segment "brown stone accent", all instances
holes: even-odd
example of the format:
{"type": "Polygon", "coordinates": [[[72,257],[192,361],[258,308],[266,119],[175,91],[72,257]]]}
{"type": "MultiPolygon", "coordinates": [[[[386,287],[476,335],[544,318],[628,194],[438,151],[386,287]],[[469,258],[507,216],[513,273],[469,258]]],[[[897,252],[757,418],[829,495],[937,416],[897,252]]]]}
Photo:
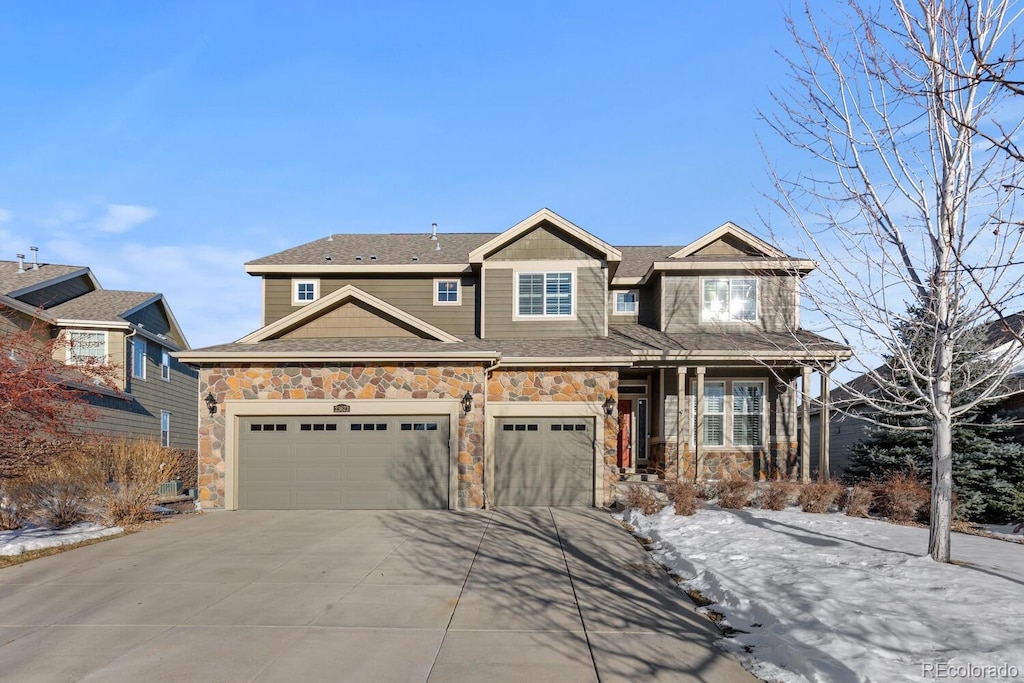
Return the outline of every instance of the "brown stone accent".
{"type": "Polygon", "coordinates": [[[473,410],[467,414],[459,412],[458,442],[459,446],[457,478],[458,492],[457,506],[461,508],[478,508],[483,506],[483,365],[452,366],[392,363],[359,365],[301,364],[276,365],[238,364],[202,368],[200,372],[200,397],[212,392],[221,409],[213,416],[202,410],[199,428],[199,467],[198,476],[199,498],[205,507],[223,507],[225,500],[225,427],[223,401],[239,401],[326,399],[342,400],[365,399],[460,399],[467,391],[474,397],[473,410]]]}
{"type": "MultiPolygon", "coordinates": [[[[695,477],[694,466],[694,454],[690,444],[683,444],[680,461],[680,476],[688,480],[701,479],[717,480],[731,477],[736,474],[759,481],[790,479],[798,474],[797,443],[778,443],[769,448],[743,451],[705,450],[701,457],[699,477],[695,477]]],[[[675,443],[669,442],[665,444],[663,465],[659,465],[659,470],[664,470],[666,478],[676,477],[675,464],[675,443]]]]}
{"type": "MultiPolygon", "coordinates": [[[[499,368],[494,371],[487,384],[487,402],[529,402],[588,403],[595,404],[599,407],[610,397],[615,401],[618,396],[618,371],[614,369],[598,368],[546,368],[542,370],[499,368]]],[[[618,419],[614,415],[604,419],[604,499],[610,504],[613,499],[613,484],[617,481],[618,473],[616,461],[618,425],[618,419]]],[[[544,408],[538,408],[538,415],[543,416],[544,408]]]]}

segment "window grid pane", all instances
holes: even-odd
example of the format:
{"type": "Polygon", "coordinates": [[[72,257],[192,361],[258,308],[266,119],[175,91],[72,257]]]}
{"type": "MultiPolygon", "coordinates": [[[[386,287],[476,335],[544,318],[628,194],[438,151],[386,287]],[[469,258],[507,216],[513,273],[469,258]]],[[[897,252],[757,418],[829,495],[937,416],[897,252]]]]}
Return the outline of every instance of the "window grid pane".
{"type": "Polygon", "coordinates": [[[437,302],[442,303],[453,303],[458,301],[458,281],[441,281],[437,283],[437,302]]]}
{"type": "Polygon", "coordinates": [[[753,321],[757,319],[757,280],[752,278],[739,278],[729,279],[710,279],[704,281],[702,319],[706,321],[753,321]]]}
{"type": "Polygon", "coordinates": [[[737,445],[759,445],[762,440],[762,418],[764,406],[763,395],[763,387],[762,383],[744,382],[734,382],[733,387],[733,443],[737,445]]]}
{"type": "Polygon", "coordinates": [[[544,276],[540,274],[520,274],[519,279],[519,315],[544,315],[544,276]]]}
{"type": "Polygon", "coordinates": [[[311,301],[315,300],[315,285],[311,282],[301,282],[296,284],[296,301],[311,301]]]}
{"type": "Polygon", "coordinates": [[[717,446],[724,445],[725,419],[725,383],[706,383],[704,389],[704,445],[717,446]]]}
{"type": "Polygon", "coordinates": [[[68,359],[70,363],[82,364],[91,362],[104,363],[107,357],[106,344],[106,335],[102,332],[70,332],[69,337],[68,359]]]}
{"type": "Polygon", "coordinates": [[[637,297],[635,292],[618,292],[616,295],[616,312],[623,313],[635,313],[637,309],[637,297]]]}

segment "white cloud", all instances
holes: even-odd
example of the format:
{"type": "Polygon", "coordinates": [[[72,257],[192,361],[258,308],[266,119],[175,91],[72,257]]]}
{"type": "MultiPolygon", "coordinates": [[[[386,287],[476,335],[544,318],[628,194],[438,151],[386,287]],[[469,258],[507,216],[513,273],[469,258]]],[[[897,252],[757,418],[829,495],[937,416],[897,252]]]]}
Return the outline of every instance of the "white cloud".
{"type": "Polygon", "coordinates": [[[97,226],[101,231],[111,233],[122,233],[153,218],[157,213],[156,209],[137,205],[117,204],[108,204],[106,208],[106,214],[100,217],[97,222],[97,226]]]}
{"type": "Polygon", "coordinates": [[[12,219],[12,215],[10,211],[0,208],[0,223],[4,223],[8,222],[12,219]]]}

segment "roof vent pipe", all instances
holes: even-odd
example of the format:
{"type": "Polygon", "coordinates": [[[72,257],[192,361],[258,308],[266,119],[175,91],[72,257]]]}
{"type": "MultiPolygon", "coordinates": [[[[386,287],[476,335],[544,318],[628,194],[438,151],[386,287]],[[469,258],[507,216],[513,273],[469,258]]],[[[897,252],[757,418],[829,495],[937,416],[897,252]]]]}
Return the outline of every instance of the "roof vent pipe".
{"type": "Polygon", "coordinates": [[[30,246],[30,250],[32,251],[33,257],[33,263],[32,270],[38,270],[39,268],[38,258],[39,246],[30,246]]]}
{"type": "Polygon", "coordinates": [[[435,222],[436,223],[432,223],[432,231],[430,239],[434,241],[437,241],[438,237],[437,236],[437,223],[435,222]]]}
{"type": "Polygon", "coordinates": [[[439,251],[441,250],[441,246],[439,242],[440,241],[436,241],[434,251],[439,251]]]}
{"type": "Polygon", "coordinates": [[[20,253],[16,255],[19,261],[19,266],[16,272],[20,274],[25,272],[24,261],[25,255],[20,253]]]}

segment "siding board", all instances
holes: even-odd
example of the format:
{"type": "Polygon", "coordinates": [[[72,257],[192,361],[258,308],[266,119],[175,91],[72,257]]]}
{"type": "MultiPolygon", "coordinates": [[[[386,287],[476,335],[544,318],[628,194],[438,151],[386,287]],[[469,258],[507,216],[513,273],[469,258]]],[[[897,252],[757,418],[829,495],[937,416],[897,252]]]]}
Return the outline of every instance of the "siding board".
{"type": "MultiPolygon", "coordinates": [[[[716,274],[679,276],[666,274],[660,281],[663,290],[665,314],[661,329],[668,332],[680,332],[691,331],[701,326],[700,316],[702,303],[700,288],[701,278],[726,277],[750,277],[749,273],[731,271],[716,274]]],[[[766,332],[784,332],[796,327],[796,278],[788,275],[765,275],[758,277],[759,319],[756,324],[766,332]]],[[[719,326],[727,326],[731,323],[718,323],[719,326]]]]}
{"type": "Polygon", "coordinates": [[[486,313],[486,337],[495,339],[512,338],[563,338],[604,336],[604,317],[606,308],[605,269],[599,266],[577,268],[576,299],[576,320],[569,320],[556,318],[535,320],[513,320],[514,292],[514,277],[512,268],[487,268],[486,313]]]}

